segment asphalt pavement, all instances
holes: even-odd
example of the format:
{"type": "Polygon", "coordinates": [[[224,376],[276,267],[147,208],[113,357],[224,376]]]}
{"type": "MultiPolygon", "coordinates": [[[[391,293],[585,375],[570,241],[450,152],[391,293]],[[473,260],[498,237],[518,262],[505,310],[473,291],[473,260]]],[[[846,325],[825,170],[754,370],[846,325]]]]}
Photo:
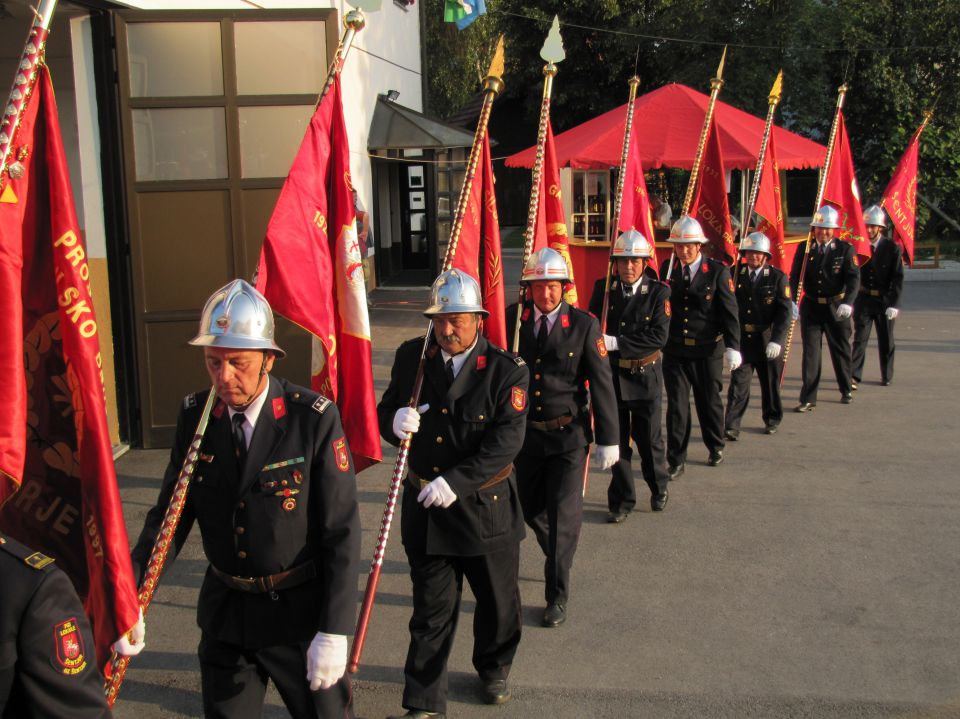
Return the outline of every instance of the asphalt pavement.
{"type": "MultiPolygon", "coordinates": [[[[606,475],[590,472],[567,623],[553,630],[538,626],[543,606],[542,556],[531,534],[523,543],[520,586],[524,609],[524,633],[510,678],[514,699],[502,707],[483,706],[470,660],[473,599],[465,588],[459,629],[450,661],[450,716],[485,719],[603,717],[960,718],[960,483],[957,478],[960,377],[960,282],[908,282],[898,326],[896,373],[892,386],[880,387],[875,341],[870,344],[864,378],[851,405],[842,405],[824,347],[824,375],[816,412],[793,414],[799,389],[800,342],[798,329],[783,391],[786,416],[777,435],[762,435],[757,383],[738,443],[728,442],[725,463],[712,469],[695,424],[685,476],[671,484],[667,510],[654,515],[645,501],[621,526],[604,523],[606,475]]],[[[200,716],[201,710],[195,604],[206,566],[196,529],[159,588],[147,620],[147,650],[132,662],[114,715],[120,719],[200,716]]],[[[411,588],[396,519],[388,545],[379,592],[355,689],[357,715],[370,719],[400,712],[411,588]]],[[[424,330],[422,293],[378,291],[374,295],[374,369],[378,396],[385,388],[396,345],[424,330]]],[[[155,498],[168,453],[132,450],[117,461],[128,527],[133,542],[155,498]]],[[[363,591],[395,458],[394,449],[385,446],[384,463],[358,475],[363,527],[363,558],[357,569],[358,600],[363,591]]],[[[289,716],[272,689],[263,717],[289,716]]]]}

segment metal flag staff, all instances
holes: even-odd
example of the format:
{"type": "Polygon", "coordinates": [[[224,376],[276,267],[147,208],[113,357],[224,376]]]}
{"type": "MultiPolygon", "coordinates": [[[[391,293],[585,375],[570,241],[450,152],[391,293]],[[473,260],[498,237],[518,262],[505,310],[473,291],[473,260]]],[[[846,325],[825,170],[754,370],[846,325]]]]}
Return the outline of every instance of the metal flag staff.
{"type": "MultiPolygon", "coordinates": [[[[727,49],[725,45],[717,71],[716,76],[711,79],[711,92],[689,180],[680,218],[689,215],[692,202],[702,163],[704,150],[715,107],[719,92],[724,83],[723,72],[727,49]]],[[[662,279],[670,283],[675,257],[675,253],[672,249],[666,275],[662,279]]]]}
{"type": "MultiPolygon", "coordinates": [[[[532,252],[535,237],[537,218],[540,201],[540,187],[542,178],[547,130],[549,119],[553,79],[558,71],[556,64],[566,58],[560,33],[558,16],[555,16],[549,32],[540,53],[541,58],[547,62],[543,69],[544,81],[538,129],[536,152],[532,173],[532,184],[528,210],[527,225],[524,234],[524,247],[521,268],[525,266],[532,252]]],[[[524,303],[526,286],[521,282],[519,290],[519,298],[512,346],[513,354],[519,354],[520,327],[522,308],[524,303]]]]}
{"type": "MultiPolygon", "coordinates": [[[[813,213],[815,215],[822,203],[826,183],[831,167],[835,150],[835,144],[840,115],[846,94],[850,87],[845,83],[838,88],[838,98],[834,117],[829,137],[827,154],[820,177],[813,213]]],[[[796,293],[796,302],[798,306],[802,298],[804,278],[809,258],[810,243],[812,238],[812,226],[808,231],[803,247],[804,258],[802,262],[796,293]]],[[[796,319],[793,319],[789,327],[780,377],[780,384],[782,385],[785,374],[796,323],[796,319]]]]}
{"type": "MultiPolygon", "coordinates": [[[[151,552],[144,575],[144,580],[138,594],[140,607],[145,617],[169,553],[187,499],[190,483],[196,467],[199,451],[211,413],[217,398],[215,388],[211,388],[194,435],[186,455],[160,529],[151,552]]],[[[366,20],[361,10],[378,10],[380,4],[379,0],[364,0],[351,3],[356,7],[344,16],[344,32],[328,70],[325,82],[317,101],[317,106],[330,90],[337,75],[341,72],[346,55],[350,48],[357,32],[364,28],[366,20]]],[[[118,696],[130,658],[113,653],[108,678],[105,688],[108,704],[112,707],[118,696]]]]}
{"type": "MultiPolygon", "coordinates": [[[[399,491],[406,469],[412,437],[409,433],[401,442],[394,470],[388,490],[386,503],[356,629],[348,667],[349,673],[357,673],[380,577],[382,565],[399,491]]],[[[503,38],[501,37],[483,85],[484,96],[462,187],[441,272],[451,269],[455,256],[477,166],[479,162],[493,101],[503,88],[503,38]]],[[[425,361],[433,334],[433,320],[429,320],[409,405],[412,409],[417,407],[424,380],[425,361]]]]}

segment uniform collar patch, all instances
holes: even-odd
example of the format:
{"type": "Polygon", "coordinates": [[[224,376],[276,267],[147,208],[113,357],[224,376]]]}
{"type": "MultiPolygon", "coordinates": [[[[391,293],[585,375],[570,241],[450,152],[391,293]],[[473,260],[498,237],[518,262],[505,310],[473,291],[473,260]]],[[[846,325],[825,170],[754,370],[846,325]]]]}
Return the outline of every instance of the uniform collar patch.
{"type": "Polygon", "coordinates": [[[561,321],[561,325],[563,329],[569,328],[569,315],[565,314],[561,314],[560,321],[561,321]]]}
{"type": "Polygon", "coordinates": [[[484,353],[477,356],[476,363],[476,370],[480,371],[486,369],[487,363],[487,357],[484,353]]]}
{"type": "Polygon", "coordinates": [[[286,415],[286,409],[285,402],[283,397],[277,397],[272,400],[272,406],[274,419],[280,419],[286,415]]]}

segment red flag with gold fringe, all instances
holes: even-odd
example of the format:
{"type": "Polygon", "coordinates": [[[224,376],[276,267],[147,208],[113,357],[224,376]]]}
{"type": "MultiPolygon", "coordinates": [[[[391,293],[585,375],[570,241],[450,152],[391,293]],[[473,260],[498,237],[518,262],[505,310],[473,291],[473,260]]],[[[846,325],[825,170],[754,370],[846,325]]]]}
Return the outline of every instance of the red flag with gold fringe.
{"type": "Polygon", "coordinates": [[[763,232],[770,239],[771,249],[771,264],[788,273],[790,269],[785,250],[785,227],[779,173],[773,133],[771,132],[764,160],[754,211],[758,216],[757,231],[763,232]]]}
{"type": "Polygon", "coordinates": [[[881,205],[890,217],[893,225],[894,238],[902,245],[907,263],[913,266],[916,213],[916,201],[918,174],[919,137],[926,125],[926,120],[915,132],[897,166],[882,196],[881,205]]]}
{"type": "Polygon", "coordinates": [[[547,247],[555,250],[563,256],[568,268],[570,280],[564,292],[564,298],[571,306],[577,306],[578,298],[573,269],[569,251],[569,244],[561,193],[561,182],[551,123],[548,119],[547,126],[536,229],[534,240],[534,251],[547,247]]]}
{"type": "Polygon", "coordinates": [[[736,259],[737,253],[730,217],[723,160],[715,117],[711,119],[696,191],[690,212],[691,216],[698,220],[708,241],[711,256],[729,265],[736,259]]]}
{"type": "Polygon", "coordinates": [[[649,263],[649,268],[655,273],[659,265],[656,259],[655,240],[655,235],[648,193],[645,180],[638,142],[631,142],[625,174],[619,226],[618,231],[622,233],[632,229],[639,231],[648,241],[654,254],[649,263]]]}
{"type": "Polygon", "coordinates": [[[336,402],[357,472],[382,460],[372,373],[372,349],[361,254],[357,236],[349,163],[349,150],[342,106],[339,74],[316,109],[270,219],[260,257],[256,285],[276,311],[313,334],[312,388],[336,402]]]}
{"type": "Polygon", "coordinates": [[[838,210],[841,228],[835,234],[840,239],[853,244],[861,263],[871,257],[871,250],[863,215],[855,173],[849,140],[842,111],[838,111],[838,125],[834,145],[834,154],[824,189],[824,202],[838,210]]]}
{"type": "Polygon", "coordinates": [[[501,246],[495,192],[495,179],[493,174],[490,150],[489,135],[485,131],[482,142],[481,164],[473,181],[452,266],[470,274],[480,283],[484,308],[490,313],[484,322],[483,334],[492,343],[502,348],[507,346],[501,246]]]}
{"type": "MultiPolygon", "coordinates": [[[[55,559],[72,580],[93,628],[97,665],[103,669],[110,659],[111,644],[134,626],[138,618],[138,602],[107,425],[98,325],[93,305],[85,246],[80,236],[49,70],[41,66],[19,129],[11,142],[16,166],[0,186],[0,294],[3,304],[3,349],[0,370],[0,423],[0,528],[21,542],[55,559]]],[[[85,657],[71,657],[74,664],[85,657]]]]}

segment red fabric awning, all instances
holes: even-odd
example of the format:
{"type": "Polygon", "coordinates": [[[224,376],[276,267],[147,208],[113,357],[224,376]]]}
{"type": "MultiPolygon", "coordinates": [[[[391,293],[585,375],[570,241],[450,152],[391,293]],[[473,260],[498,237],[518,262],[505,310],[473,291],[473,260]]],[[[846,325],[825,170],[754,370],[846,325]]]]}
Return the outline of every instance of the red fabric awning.
{"type": "MultiPolygon", "coordinates": [[[[644,167],[648,170],[664,167],[691,169],[709,100],[707,95],[680,84],[670,84],[636,98],[632,142],[638,142],[644,167]]],[[[558,160],[561,166],[582,169],[606,169],[620,165],[626,110],[625,104],[555,136],[558,160]]],[[[725,169],[754,169],[766,121],[718,100],[714,108],[725,169]]],[[[826,147],[775,125],[773,129],[779,168],[783,170],[817,167],[822,165],[826,155],[826,147]]],[[[535,146],[505,158],[507,167],[533,167],[535,146]]]]}

